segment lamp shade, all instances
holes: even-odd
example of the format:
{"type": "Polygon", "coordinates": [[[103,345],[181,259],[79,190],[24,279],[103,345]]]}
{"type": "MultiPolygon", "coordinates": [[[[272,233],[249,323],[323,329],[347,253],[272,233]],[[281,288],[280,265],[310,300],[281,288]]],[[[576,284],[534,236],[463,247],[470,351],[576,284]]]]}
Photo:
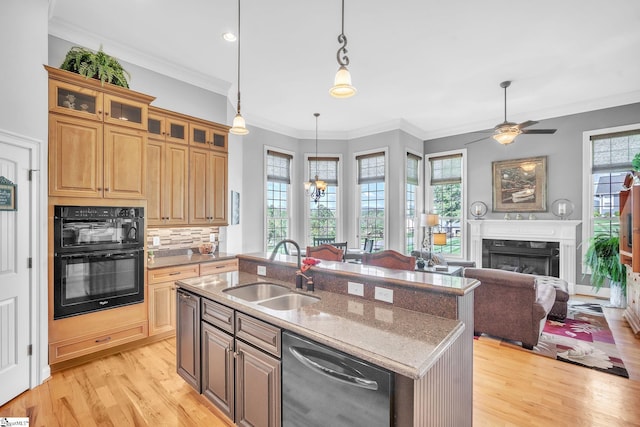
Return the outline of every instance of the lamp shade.
{"type": "Polygon", "coordinates": [[[517,128],[510,128],[506,129],[498,129],[493,136],[493,139],[503,145],[507,145],[513,142],[518,135],[522,132],[517,128]]]}
{"type": "Polygon", "coordinates": [[[433,236],[434,241],[433,242],[434,245],[443,246],[441,245],[446,245],[447,241],[446,237],[446,233],[434,233],[433,236]]]}
{"type": "Polygon", "coordinates": [[[437,214],[428,214],[427,223],[428,226],[433,227],[439,225],[439,215],[437,214]]]}
{"type": "Polygon", "coordinates": [[[356,93],[356,89],[351,85],[351,76],[349,71],[345,66],[341,66],[337,72],[334,81],[334,86],[330,90],[331,96],[338,98],[347,98],[352,96],[356,93]]]}
{"type": "Polygon", "coordinates": [[[245,135],[249,133],[248,129],[246,127],[245,121],[241,114],[239,112],[235,117],[232,124],[232,128],[229,130],[232,134],[241,135],[245,135]]]}

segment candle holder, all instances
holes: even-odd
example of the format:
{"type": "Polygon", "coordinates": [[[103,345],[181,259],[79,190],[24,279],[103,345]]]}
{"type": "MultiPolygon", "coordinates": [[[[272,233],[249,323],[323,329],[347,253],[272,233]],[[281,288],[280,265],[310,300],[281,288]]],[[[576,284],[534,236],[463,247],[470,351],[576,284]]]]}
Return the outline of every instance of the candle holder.
{"type": "Polygon", "coordinates": [[[562,220],[568,219],[573,212],[575,206],[570,200],[562,198],[564,199],[558,199],[553,202],[551,206],[551,211],[554,215],[562,220]]]}
{"type": "Polygon", "coordinates": [[[484,202],[480,201],[474,201],[470,206],[470,213],[476,220],[481,219],[485,216],[488,210],[487,206],[484,202]]]}

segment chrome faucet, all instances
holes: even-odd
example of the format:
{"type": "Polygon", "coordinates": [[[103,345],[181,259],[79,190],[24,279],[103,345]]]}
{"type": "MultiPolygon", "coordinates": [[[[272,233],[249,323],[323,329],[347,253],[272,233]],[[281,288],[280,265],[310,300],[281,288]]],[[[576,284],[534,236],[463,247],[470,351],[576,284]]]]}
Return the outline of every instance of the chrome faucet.
{"type": "Polygon", "coordinates": [[[289,239],[284,239],[277,243],[270,256],[270,260],[274,260],[278,250],[282,244],[290,243],[293,244],[297,249],[297,267],[300,271],[301,267],[301,250],[299,244],[293,240],[289,239]]]}

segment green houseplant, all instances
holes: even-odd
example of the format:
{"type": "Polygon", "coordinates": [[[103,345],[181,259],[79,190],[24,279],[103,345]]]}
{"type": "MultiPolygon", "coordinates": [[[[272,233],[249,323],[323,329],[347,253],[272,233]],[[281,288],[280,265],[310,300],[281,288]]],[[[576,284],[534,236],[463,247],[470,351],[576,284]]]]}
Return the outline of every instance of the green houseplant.
{"type": "Polygon", "coordinates": [[[129,87],[127,80],[130,76],[128,72],[124,69],[117,59],[104,53],[101,46],[97,53],[88,49],[80,47],[72,47],[68,52],[60,68],[69,71],[74,72],[89,78],[94,78],[100,80],[104,86],[105,81],[106,82],[119,86],[127,88],[129,87]]]}
{"type": "Polygon", "coordinates": [[[621,264],[619,254],[619,236],[615,235],[611,236],[607,234],[599,234],[590,239],[588,248],[585,254],[584,263],[591,269],[591,283],[598,292],[608,278],[611,290],[611,304],[615,306],[624,306],[624,296],[626,293],[626,268],[621,264]]]}

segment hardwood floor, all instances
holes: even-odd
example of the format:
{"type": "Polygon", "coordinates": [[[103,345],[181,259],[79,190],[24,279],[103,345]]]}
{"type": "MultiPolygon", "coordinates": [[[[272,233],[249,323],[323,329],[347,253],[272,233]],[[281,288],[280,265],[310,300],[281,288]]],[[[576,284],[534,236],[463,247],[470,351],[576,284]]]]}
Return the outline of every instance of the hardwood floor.
{"type": "MultiPolygon", "coordinates": [[[[500,345],[498,340],[474,341],[474,426],[610,426],[640,426],[640,340],[634,336],[618,310],[606,309],[607,318],[630,375],[627,379],[531,354],[525,351],[500,345]]],[[[17,397],[0,408],[0,417],[30,417],[30,426],[200,426],[227,427],[226,423],[216,416],[216,410],[209,402],[190,388],[175,372],[175,339],[169,339],[143,347],[123,352],[56,373],[44,384],[17,397]]]]}

